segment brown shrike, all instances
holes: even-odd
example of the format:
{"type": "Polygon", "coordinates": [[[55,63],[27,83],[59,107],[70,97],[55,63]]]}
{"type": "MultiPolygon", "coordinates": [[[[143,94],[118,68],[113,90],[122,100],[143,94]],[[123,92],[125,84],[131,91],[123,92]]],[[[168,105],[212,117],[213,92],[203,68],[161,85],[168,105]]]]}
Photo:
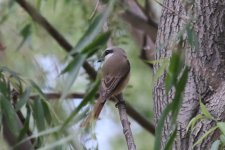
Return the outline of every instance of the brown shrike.
{"type": "Polygon", "coordinates": [[[107,99],[108,99],[113,96],[118,96],[116,95],[120,94],[127,84],[129,80],[130,72],[130,64],[125,52],[122,48],[114,47],[110,48],[107,48],[103,54],[104,58],[104,59],[101,71],[101,82],[99,94],[99,97],[96,103],[92,112],[81,125],[81,126],[85,126],[89,123],[92,118],[96,119],[98,118],[103,107],[107,99]]]}

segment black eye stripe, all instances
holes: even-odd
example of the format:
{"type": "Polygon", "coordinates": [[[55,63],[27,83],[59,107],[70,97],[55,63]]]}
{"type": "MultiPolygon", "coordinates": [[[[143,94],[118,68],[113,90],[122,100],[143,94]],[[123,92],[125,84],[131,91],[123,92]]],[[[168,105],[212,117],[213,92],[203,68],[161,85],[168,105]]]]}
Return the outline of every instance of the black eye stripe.
{"type": "Polygon", "coordinates": [[[104,54],[105,56],[113,52],[113,50],[111,49],[109,49],[105,51],[104,54]]]}

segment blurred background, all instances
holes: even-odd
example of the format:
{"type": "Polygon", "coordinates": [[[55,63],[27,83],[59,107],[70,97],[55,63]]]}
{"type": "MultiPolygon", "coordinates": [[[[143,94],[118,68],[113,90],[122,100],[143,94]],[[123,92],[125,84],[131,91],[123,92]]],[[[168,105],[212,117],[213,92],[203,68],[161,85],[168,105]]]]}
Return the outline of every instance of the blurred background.
{"type": "MultiPolygon", "coordinates": [[[[33,80],[44,93],[52,93],[57,94],[63,92],[68,79],[69,74],[61,74],[62,70],[71,62],[72,58],[54,39],[45,28],[40,25],[18,4],[17,0],[0,0],[0,59],[1,67],[5,66],[17,73],[25,80],[33,80]]],[[[154,81],[151,68],[152,52],[154,45],[148,44],[156,40],[150,36],[143,30],[145,27],[143,21],[152,25],[149,16],[153,21],[153,26],[158,24],[161,8],[155,1],[137,0],[133,1],[116,1],[103,28],[111,31],[110,42],[114,45],[121,47],[127,52],[131,65],[131,77],[128,85],[123,94],[126,101],[140,114],[148,121],[154,123],[152,92],[154,81]],[[135,16],[134,14],[130,15],[126,12],[134,12],[141,20],[134,20],[126,16],[135,16]],[[147,4],[150,6],[144,11],[139,8],[145,9],[147,4]]],[[[79,123],[92,108],[93,102],[85,105],[73,118],[66,132],[53,138],[51,134],[46,135],[42,138],[49,139],[41,142],[39,148],[56,148],[54,144],[58,141],[63,142],[59,145],[64,145],[59,149],[79,149],[122,150],[127,149],[127,147],[119,117],[119,113],[113,102],[108,101],[103,110],[98,121],[87,129],[80,129],[79,123]],[[73,138],[66,140],[66,135],[73,134],[73,138]],[[67,143],[73,141],[73,147],[67,143]]],[[[90,27],[91,23],[97,15],[102,13],[109,5],[107,0],[27,0],[26,2],[30,4],[74,47],[90,27]]],[[[63,123],[73,110],[82,102],[82,98],[65,98],[61,101],[59,96],[52,98],[46,98],[51,111],[57,120],[50,125],[46,126],[44,131],[49,131],[55,127],[63,123]]],[[[153,149],[154,135],[145,129],[137,122],[129,117],[136,145],[138,150],[149,150],[153,149]]],[[[81,67],[75,81],[67,93],[74,93],[85,94],[91,86],[92,82],[82,67],[81,67]]],[[[99,65],[97,60],[107,46],[103,46],[93,55],[86,60],[94,68],[98,71],[99,65]]],[[[41,131],[35,128],[36,121],[31,116],[29,127],[33,134],[37,134],[41,131]]],[[[4,149],[9,149],[2,134],[1,139],[1,143],[5,145],[4,149]]],[[[20,108],[25,117],[27,115],[25,105],[20,108]]],[[[152,30],[152,36],[157,31],[157,26],[154,32],[152,30]]]]}

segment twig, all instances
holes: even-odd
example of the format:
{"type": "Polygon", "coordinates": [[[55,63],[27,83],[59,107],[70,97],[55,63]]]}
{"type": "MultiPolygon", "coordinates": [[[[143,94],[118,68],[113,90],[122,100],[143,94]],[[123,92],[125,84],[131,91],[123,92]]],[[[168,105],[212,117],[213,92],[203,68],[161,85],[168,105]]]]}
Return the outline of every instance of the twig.
{"type": "MultiPolygon", "coordinates": [[[[136,0],[134,0],[134,1],[139,8],[142,12],[147,18],[150,18],[149,13],[150,12],[146,11],[147,10],[143,8],[140,3],[136,0]]],[[[152,21],[154,22],[153,19],[152,21]]]]}
{"type": "Polygon", "coordinates": [[[119,95],[115,97],[118,99],[118,103],[116,105],[117,109],[118,107],[120,117],[121,123],[123,127],[123,132],[125,136],[128,148],[128,150],[136,150],[136,146],[133,138],[132,132],[130,126],[130,122],[128,121],[128,117],[127,115],[125,102],[123,98],[122,94],[119,94],[119,95]]]}
{"type": "MultiPolygon", "coordinates": [[[[5,129],[3,129],[7,136],[5,137],[7,141],[8,142],[13,145],[17,144],[18,140],[17,142],[18,138],[17,140],[18,137],[14,137],[14,135],[13,134],[9,134],[7,133],[8,131],[8,127],[2,127],[5,129]],[[12,140],[13,139],[15,140],[12,140]],[[12,142],[13,141],[15,142],[12,142]]],[[[18,122],[17,120],[18,126],[22,129],[24,126],[25,122],[25,118],[21,111],[22,110],[20,110],[16,112],[16,118],[18,118],[18,122]]],[[[28,149],[29,146],[29,149],[33,148],[33,145],[35,141],[35,138],[33,138],[28,141],[27,142],[23,144],[19,144],[17,148],[20,149],[28,149]]],[[[12,105],[15,109],[15,106],[18,100],[19,93],[15,90],[14,89],[11,91],[12,105]]],[[[25,136],[31,136],[33,134],[29,128],[28,127],[27,132],[25,136]]],[[[3,124],[4,126],[4,122],[3,120],[3,124]]],[[[7,116],[5,116],[5,117],[9,117],[7,116]]],[[[4,119],[4,115],[3,117],[4,119]]],[[[11,132],[10,130],[9,132],[11,132]]]]}
{"type": "MultiPolygon", "coordinates": [[[[78,98],[76,99],[80,98],[80,99],[84,98],[85,94],[83,93],[73,93],[69,94],[64,98],[69,99],[73,99],[78,98]]],[[[45,93],[45,98],[49,100],[52,99],[59,99],[61,97],[61,93],[45,93]]],[[[39,96],[37,95],[34,95],[30,96],[30,99],[34,100],[39,96]]]]}

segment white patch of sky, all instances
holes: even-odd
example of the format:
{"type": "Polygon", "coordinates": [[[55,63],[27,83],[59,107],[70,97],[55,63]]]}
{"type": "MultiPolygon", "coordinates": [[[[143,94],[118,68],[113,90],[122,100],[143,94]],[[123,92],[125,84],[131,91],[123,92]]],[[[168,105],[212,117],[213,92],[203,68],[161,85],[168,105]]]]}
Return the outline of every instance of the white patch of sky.
{"type": "Polygon", "coordinates": [[[51,87],[54,87],[56,83],[55,84],[55,79],[56,81],[59,74],[60,70],[62,67],[60,67],[60,62],[59,64],[58,59],[53,56],[47,55],[45,56],[36,56],[36,60],[38,63],[42,68],[46,74],[46,81],[48,82],[45,84],[51,87]]]}

